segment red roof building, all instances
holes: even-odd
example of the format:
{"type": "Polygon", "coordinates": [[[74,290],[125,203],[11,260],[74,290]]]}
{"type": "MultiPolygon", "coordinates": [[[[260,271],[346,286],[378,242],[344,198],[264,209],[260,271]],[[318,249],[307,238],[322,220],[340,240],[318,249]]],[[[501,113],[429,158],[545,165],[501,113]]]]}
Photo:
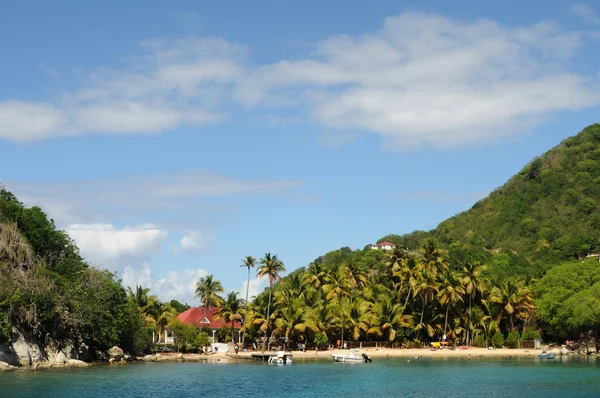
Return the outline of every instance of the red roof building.
{"type": "MultiPolygon", "coordinates": [[[[205,307],[192,307],[176,316],[184,324],[195,325],[201,328],[219,329],[223,327],[231,327],[231,322],[226,322],[222,319],[215,320],[214,315],[219,309],[215,307],[210,307],[206,310],[205,307]]],[[[241,322],[237,319],[234,323],[234,329],[241,329],[241,322]]]]}

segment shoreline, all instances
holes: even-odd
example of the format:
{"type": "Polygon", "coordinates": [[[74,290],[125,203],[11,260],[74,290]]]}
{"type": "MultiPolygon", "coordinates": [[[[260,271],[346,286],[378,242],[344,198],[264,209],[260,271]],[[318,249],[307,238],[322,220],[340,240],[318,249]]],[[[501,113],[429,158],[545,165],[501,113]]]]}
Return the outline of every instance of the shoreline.
{"type": "MultiPolygon", "coordinates": [[[[471,357],[475,358],[488,357],[535,357],[544,351],[541,349],[514,349],[506,348],[490,350],[486,348],[450,349],[440,349],[433,351],[428,348],[413,348],[409,349],[401,348],[394,349],[388,348],[369,348],[360,350],[368,355],[372,358],[396,358],[413,357],[448,358],[457,357],[466,358],[471,357]]],[[[310,359],[319,359],[330,358],[332,354],[349,354],[351,349],[332,349],[334,350],[316,351],[291,351],[293,358],[310,359]]],[[[238,354],[226,354],[229,358],[252,359],[252,352],[241,352],[238,354]]],[[[560,356],[559,350],[547,350],[548,353],[552,352],[560,356]]],[[[265,351],[265,353],[271,353],[275,355],[277,351],[265,351]]],[[[571,356],[576,353],[570,353],[571,356]]],[[[255,352],[261,353],[259,350],[255,352]]]]}
{"type": "MultiPolygon", "coordinates": [[[[490,350],[485,348],[451,349],[439,349],[434,351],[427,348],[398,349],[384,348],[367,348],[359,351],[374,359],[393,358],[404,358],[408,360],[423,358],[486,359],[535,358],[544,351],[541,349],[512,349],[506,348],[490,350]]],[[[260,360],[252,357],[253,353],[277,355],[277,351],[254,351],[255,352],[223,353],[211,354],[207,355],[203,354],[161,353],[159,357],[151,360],[142,357],[130,362],[120,362],[110,363],[106,361],[98,361],[86,363],[82,366],[63,364],[55,364],[41,363],[36,366],[24,367],[13,366],[0,370],[7,371],[21,369],[21,370],[64,369],[76,367],[122,366],[132,363],[142,363],[181,362],[234,363],[238,361],[260,360]]],[[[335,349],[322,351],[285,351],[292,353],[293,358],[300,359],[304,361],[331,359],[331,354],[350,354],[350,349],[335,349]]],[[[575,352],[570,352],[564,357],[582,357],[575,352]]],[[[560,356],[560,350],[550,349],[547,353],[554,353],[560,356]]]]}

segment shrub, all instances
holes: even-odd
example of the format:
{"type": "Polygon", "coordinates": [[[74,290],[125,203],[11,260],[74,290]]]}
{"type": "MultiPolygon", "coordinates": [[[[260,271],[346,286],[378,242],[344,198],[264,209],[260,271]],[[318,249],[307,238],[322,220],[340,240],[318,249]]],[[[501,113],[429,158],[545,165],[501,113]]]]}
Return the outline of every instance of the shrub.
{"type": "Polygon", "coordinates": [[[486,341],[484,336],[483,335],[479,335],[474,339],[473,344],[477,347],[485,347],[486,345],[486,341]]]}
{"type": "Polygon", "coordinates": [[[316,333],[313,341],[316,346],[322,349],[326,347],[328,345],[329,341],[327,337],[324,333],[316,333]]]}
{"type": "Polygon", "coordinates": [[[5,319],[5,315],[1,312],[0,313],[0,344],[6,344],[10,342],[11,340],[11,331],[9,326],[5,319]]]}
{"type": "Polygon", "coordinates": [[[518,346],[518,342],[520,338],[520,333],[517,331],[512,331],[510,332],[509,332],[507,337],[506,340],[506,344],[507,344],[509,348],[517,348],[518,346]]]}
{"type": "Polygon", "coordinates": [[[522,341],[523,340],[534,340],[536,339],[541,340],[541,335],[540,333],[536,328],[526,327],[521,336],[522,341]]]}
{"type": "Polygon", "coordinates": [[[499,333],[495,333],[491,340],[492,340],[492,344],[494,347],[495,348],[502,348],[504,344],[504,337],[501,333],[497,332],[499,333]]]}

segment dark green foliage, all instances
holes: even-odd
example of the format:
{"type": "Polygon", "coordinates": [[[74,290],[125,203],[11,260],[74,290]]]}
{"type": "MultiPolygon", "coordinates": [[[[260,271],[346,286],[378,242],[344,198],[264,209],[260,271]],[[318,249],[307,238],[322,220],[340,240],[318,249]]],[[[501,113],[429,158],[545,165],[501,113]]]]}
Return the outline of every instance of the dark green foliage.
{"type": "Polygon", "coordinates": [[[4,313],[0,311],[0,345],[3,344],[9,343],[11,340],[11,334],[10,327],[8,324],[7,318],[5,314],[4,313]]]}
{"type": "Polygon", "coordinates": [[[329,342],[329,341],[327,337],[324,333],[316,333],[313,340],[314,344],[320,349],[324,349],[328,346],[329,342]]]}
{"type": "Polygon", "coordinates": [[[539,322],[550,337],[557,340],[578,338],[580,331],[598,330],[600,319],[600,264],[596,259],[583,262],[576,261],[557,266],[548,271],[534,286],[536,313],[539,322]]]}
{"type": "Polygon", "coordinates": [[[180,302],[174,299],[169,302],[169,303],[176,311],[179,314],[189,309],[190,307],[189,305],[180,303],[180,302]]]}
{"type": "Polygon", "coordinates": [[[513,331],[509,332],[507,337],[506,339],[506,343],[509,348],[518,348],[518,343],[521,337],[518,331],[513,331]]]}
{"type": "Polygon", "coordinates": [[[504,345],[504,337],[502,333],[500,332],[498,332],[494,334],[491,340],[494,348],[502,348],[504,345]]]}
{"type": "Polygon", "coordinates": [[[552,266],[565,261],[585,257],[588,253],[600,252],[600,210],[598,203],[600,190],[600,124],[595,124],[586,128],[577,135],[564,140],[561,144],[535,159],[504,185],[466,211],[444,221],[435,229],[429,232],[414,232],[403,236],[387,235],[381,239],[404,245],[410,248],[418,247],[418,242],[428,236],[433,236],[445,247],[451,249],[451,257],[460,262],[467,254],[459,251],[474,251],[485,249],[492,252],[493,256],[478,254],[479,259],[484,261],[491,273],[500,276],[540,276],[552,266]],[[461,245],[461,249],[452,249],[452,245],[461,245]],[[502,258],[495,258],[497,253],[502,258]],[[513,254],[506,259],[508,253],[513,254]]]}
{"type": "Polygon", "coordinates": [[[0,266],[0,342],[6,340],[6,330],[14,327],[36,339],[71,340],[76,346],[84,344],[96,349],[105,350],[114,345],[120,346],[128,352],[140,354],[150,346],[152,331],[138,312],[135,304],[128,299],[126,292],[115,274],[89,266],[83,261],[76,246],[66,233],[55,228],[54,223],[37,207],[28,208],[18,201],[14,195],[0,187],[0,266]]]}
{"type": "Polygon", "coordinates": [[[479,335],[474,339],[473,344],[477,347],[486,347],[486,340],[484,336],[483,335],[479,335]]]}
{"type": "Polygon", "coordinates": [[[537,329],[529,327],[526,327],[521,336],[522,341],[523,340],[541,340],[541,333],[537,329]]]}

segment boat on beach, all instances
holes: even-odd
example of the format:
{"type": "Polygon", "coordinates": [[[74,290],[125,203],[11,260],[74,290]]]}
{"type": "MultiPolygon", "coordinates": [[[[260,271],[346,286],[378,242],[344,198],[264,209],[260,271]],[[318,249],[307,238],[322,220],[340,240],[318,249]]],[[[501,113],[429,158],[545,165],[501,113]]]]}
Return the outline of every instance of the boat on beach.
{"type": "Polygon", "coordinates": [[[355,349],[348,354],[338,353],[332,353],[331,355],[334,361],[334,362],[353,363],[361,363],[372,362],[372,359],[365,353],[359,355],[359,350],[355,349]]]}
{"type": "Polygon", "coordinates": [[[283,351],[278,351],[277,354],[269,357],[268,362],[269,364],[286,365],[291,365],[292,363],[292,354],[287,354],[283,351]]]}

